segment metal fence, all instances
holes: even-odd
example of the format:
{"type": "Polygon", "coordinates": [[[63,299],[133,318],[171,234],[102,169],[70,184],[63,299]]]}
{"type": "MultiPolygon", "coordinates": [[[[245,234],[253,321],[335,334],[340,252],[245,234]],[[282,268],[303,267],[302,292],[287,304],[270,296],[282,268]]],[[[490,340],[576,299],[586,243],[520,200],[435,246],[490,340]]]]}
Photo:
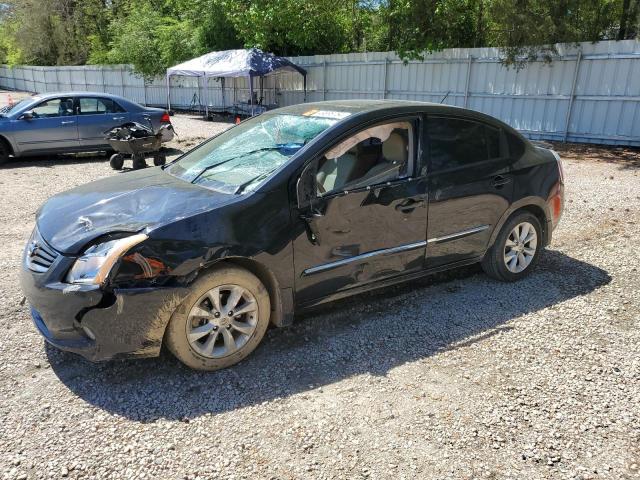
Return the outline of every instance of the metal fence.
{"type": "MultiPolygon", "coordinates": [[[[481,111],[501,119],[531,138],[540,139],[640,146],[640,41],[626,41],[558,45],[559,56],[550,64],[535,62],[520,70],[503,67],[498,51],[492,48],[451,49],[427,55],[423,61],[402,62],[395,54],[382,52],[295,57],[290,59],[308,70],[307,101],[343,99],[401,99],[440,102],[481,111]]],[[[57,67],[22,66],[13,68],[0,65],[0,87],[35,92],[82,90],[114,93],[148,105],[166,105],[167,86],[164,77],[146,82],[126,65],[111,66],[57,67]]],[[[194,78],[171,77],[171,107],[181,108],[200,107],[206,98],[212,107],[222,106],[221,82],[210,80],[208,92],[204,92],[203,83],[194,78]]],[[[263,103],[283,106],[302,102],[304,98],[302,79],[298,74],[284,73],[265,78],[263,103]]],[[[244,79],[227,79],[226,84],[226,103],[246,102],[248,98],[248,82],[244,79]]]]}

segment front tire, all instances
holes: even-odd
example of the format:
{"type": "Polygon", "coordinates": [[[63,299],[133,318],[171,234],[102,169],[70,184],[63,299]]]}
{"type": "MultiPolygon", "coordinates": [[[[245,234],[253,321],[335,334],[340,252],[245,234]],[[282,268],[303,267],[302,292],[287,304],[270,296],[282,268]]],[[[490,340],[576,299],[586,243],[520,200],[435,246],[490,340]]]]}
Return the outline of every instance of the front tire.
{"type": "Polygon", "coordinates": [[[258,346],[268,327],[270,316],[270,301],[268,292],[259,279],[246,270],[233,266],[221,266],[205,274],[194,283],[191,292],[173,314],[169,323],[165,337],[166,346],[182,363],[194,369],[210,371],[221,369],[236,364],[247,356],[258,346]]]}
{"type": "Polygon", "coordinates": [[[528,212],[522,212],[515,215],[505,223],[492,246],[486,253],[481,265],[486,274],[495,279],[506,282],[514,282],[529,275],[538,262],[543,243],[541,223],[536,216],[528,212]]]}
{"type": "Polygon", "coordinates": [[[2,138],[0,138],[0,165],[6,164],[5,163],[9,161],[10,150],[8,146],[2,138]]]}

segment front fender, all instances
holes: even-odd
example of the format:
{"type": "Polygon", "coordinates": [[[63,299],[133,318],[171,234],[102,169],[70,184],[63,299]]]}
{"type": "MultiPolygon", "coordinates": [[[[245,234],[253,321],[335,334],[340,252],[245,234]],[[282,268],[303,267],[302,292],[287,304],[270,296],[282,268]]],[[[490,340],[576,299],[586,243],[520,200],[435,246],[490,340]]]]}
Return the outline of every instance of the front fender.
{"type": "Polygon", "coordinates": [[[10,148],[12,156],[19,157],[20,153],[19,149],[16,143],[12,138],[12,134],[11,136],[9,132],[2,131],[0,128],[0,141],[4,141],[10,148]]]}

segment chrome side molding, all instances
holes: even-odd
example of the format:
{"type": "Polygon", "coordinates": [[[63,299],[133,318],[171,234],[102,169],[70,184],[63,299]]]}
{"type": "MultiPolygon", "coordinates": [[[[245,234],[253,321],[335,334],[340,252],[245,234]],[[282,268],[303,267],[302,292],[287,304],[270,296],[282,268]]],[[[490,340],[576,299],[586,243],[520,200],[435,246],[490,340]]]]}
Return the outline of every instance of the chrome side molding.
{"type": "Polygon", "coordinates": [[[302,275],[305,276],[311,275],[316,273],[333,269],[347,264],[364,260],[377,256],[382,256],[414,250],[420,248],[425,247],[427,243],[426,241],[416,242],[386,249],[382,249],[373,251],[347,258],[324,264],[309,268],[303,271],[302,275]]]}
{"type": "Polygon", "coordinates": [[[440,243],[474,234],[485,230],[489,228],[489,225],[483,225],[466,230],[454,233],[440,237],[435,237],[427,240],[427,244],[436,243],[440,243]]]}

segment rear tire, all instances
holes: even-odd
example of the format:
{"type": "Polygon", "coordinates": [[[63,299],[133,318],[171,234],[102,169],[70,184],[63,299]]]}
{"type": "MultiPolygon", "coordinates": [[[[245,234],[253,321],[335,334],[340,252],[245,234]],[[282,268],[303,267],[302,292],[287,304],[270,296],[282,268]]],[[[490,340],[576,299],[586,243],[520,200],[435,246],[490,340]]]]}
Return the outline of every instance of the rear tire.
{"type": "Polygon", "coordinates": [[[146,168],[147,166],[144,154],[134,154],[133,157],[133,169],[139,169],[146,168]]]}
{"type": "Polygon", "coordinates": [[[121,170],[123,168],[124,162],[124,156],[121,154],[115,153],[117,154],[113,154],[110,158],[110,165],[113,169],[117,170],[121,170]]]}
{"type": "Polygon", "coordinates": [[[521,212],[516,214],[505,223],[492,246],[486,253],[482,261],[482,267],[486,274],[495,279],[506,282],[514,282],[529,275],[537,263],[542,249],[543,242],[541,225],[537,217],[529,212],[521,212]]]}
{"type": "Polygon", "coordinates": [[[259,279],[246,270],[233,266],[226,265],[214,269],[201,276],[193,285],[190,293],[172,315],[165,336],[166,347],[183,363],[193,369],[211,371],[221,369],[236,364],[250,354],[260,343],[268,327],[270,318],[270,300],[268,292],[259,279]]]}

